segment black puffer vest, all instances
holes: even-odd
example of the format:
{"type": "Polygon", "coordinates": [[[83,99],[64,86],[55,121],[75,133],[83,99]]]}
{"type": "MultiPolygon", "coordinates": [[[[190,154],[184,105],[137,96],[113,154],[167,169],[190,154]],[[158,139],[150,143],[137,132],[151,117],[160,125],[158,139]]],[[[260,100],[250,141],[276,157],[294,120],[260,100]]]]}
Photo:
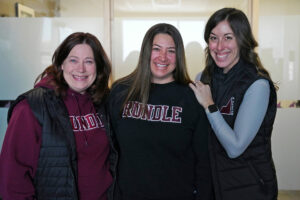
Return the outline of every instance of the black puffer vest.
{"type": "MultiPolygon", "coordinates": [[[[210,134],[210,139],[209,143],[210,149],[211,164],[213,173],[215,196],[217,200],[234,200],[238,199],[249,200],[272,200],[277,199],[277,182],[275,168],[273,162],[271,150],[271,135],[277,107],[276,102],[277,101],[275,88],[270,80],[270,95],[268,109],[258,133],[243,154],[238,157],[233,159],[229,158],[226,152],[216,137],[214,133],[210,134]]],[[[227,74],[223,74],[220,68],[215,67],[215,75],[212,81],[212,91],[214,100],[227,123],[233,128],[237,114],[245,93],[252,83],[259,79],[264,78],[257,74],[256,69],[248,64],[240,60],[227,74]]]]}
{"type": "MultiPolygon", "coordinates": [[[[8,122],[16,104],[25,98],[27,101],[34,115],[41,125],[42,127],[42,141],[37,170],[34,179],[34,183],[36,191],[36,198],[46,200],[54,199],[61,200],[78,200],[77,179],[77,160],[75,139],[69,118],[67,109],[65,106],[63,101],[55,95],[53,90],[42,88],[35,88],[19,96],[11,106],[8,112],[8,122]]],[[[110,164],[112,173],[114,177],[117,156],[116,151],[112,147],[110,157],[110,164]]],[[[109,125],[107,122],[106,115],[99,115],[105,124],[107,134],[110,135],[109,125]]],[[[103,105],[101,108],[97,110],[100,113],[106,113],[103,105]]],[[[111,200],[112,190],[108,195],[111,200]]],[[[112,144],[111,138],[108,137],[110,144],[112,144]]]]}

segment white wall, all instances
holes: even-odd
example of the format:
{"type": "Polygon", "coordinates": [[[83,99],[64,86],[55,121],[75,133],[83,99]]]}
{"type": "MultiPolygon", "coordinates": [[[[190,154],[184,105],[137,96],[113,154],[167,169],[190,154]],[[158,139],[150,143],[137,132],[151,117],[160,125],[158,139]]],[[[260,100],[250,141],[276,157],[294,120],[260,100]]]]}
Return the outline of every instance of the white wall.
{"type": "Polygon", "coordinates": [[[296,190],[300,190],[300,150],[299,146],[300,138],[300,108],[288,108],[294,100],[300,100],[300,0],[260,0],[259,7],[258,29],[259,51],[264,66],[270,71],[273,81],[277,82],[279,86],[278,95],[278,103],[285,108],[278,109],[273,131],[272,142],[273,155],[278,177],[279,189],[296,190]]]}
{"type": "Polygon", "coordinates": [[[300,150],[299,146],[300,140],[300,126],[299,122],[300,116],[300,108],[287,108],[285,109],[278,109],[276,119],[274,124],[274,128],[272,138],[272,145],[273,155],[274,161],[277,172],[278,184],[280,189],[291,190],[300,190],[300,150]]]}

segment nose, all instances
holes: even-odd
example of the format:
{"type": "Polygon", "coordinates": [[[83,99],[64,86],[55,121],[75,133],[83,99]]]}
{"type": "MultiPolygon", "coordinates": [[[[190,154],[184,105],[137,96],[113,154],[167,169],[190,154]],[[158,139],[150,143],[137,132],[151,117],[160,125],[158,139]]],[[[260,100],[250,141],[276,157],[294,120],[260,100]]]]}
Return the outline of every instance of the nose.
{"type": "Polygon", "coordinates": [[[77,68],[78,71],[82,73],[85,72],[86,69],[85,64],[84,62],[80,62],[77,68]]]}
{"type": "Polygon", "coordinates": [[[167,51],[166,50],[162,50],[161,49],[160,54],[159,56],[161,61],[165,61],[167,57],[167,51]]]}
{"type": "Polygon", "coordinates": [[[222,50],[223,48],[223,41],[222,40],[218,40],[217,46],[217,50],[222,50]]]}

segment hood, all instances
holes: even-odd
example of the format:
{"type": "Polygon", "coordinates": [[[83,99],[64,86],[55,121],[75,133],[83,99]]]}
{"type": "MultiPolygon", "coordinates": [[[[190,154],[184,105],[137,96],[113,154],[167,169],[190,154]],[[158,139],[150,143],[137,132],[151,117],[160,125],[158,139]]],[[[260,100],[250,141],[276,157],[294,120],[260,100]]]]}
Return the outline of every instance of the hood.
{"type": "Polygon", "coordinates": [[[51,85],[51,82],[53,78],[49,76],[46,76],[44,77],[38,82],[34,85],[34,88],[41,87],[49,88],[50,89],[54,89],[54,87],[55,86],[51,85]]]}

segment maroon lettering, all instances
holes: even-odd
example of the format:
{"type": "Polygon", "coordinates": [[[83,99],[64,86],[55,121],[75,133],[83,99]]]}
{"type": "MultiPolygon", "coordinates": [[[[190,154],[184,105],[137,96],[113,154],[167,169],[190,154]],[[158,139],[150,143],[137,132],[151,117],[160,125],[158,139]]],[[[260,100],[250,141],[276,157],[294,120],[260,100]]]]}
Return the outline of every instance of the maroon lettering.
{"type": "Polygon", "coordinates": [[[131,112],[130,111],[132,107],[133,106],[131,106],[133,102],[128,102],[125,106],[123,112],[122,117],[131,117],[131,112]]]}
{"type": "Polygon", "coordinates": [[[150,104],[148,104],[147,106],[146,104],[147,111],[144,111],[142,116],[141,119],[144,120],[150,120],[151,118],[151,117],[153,110],[154,106],[150,104]]]}
{"type": "Polygon", "coordinates": [[[76,119],[76,123],[78,126],[78,130],[81,131],[82,130],[81,117],[82,116],[76,116],[75,119],[76,119]]]}
{"type": "Polygon", "coordinates": [[[160,121],[161,117],[162,106],[159,105],[155,105],[154,107],[154,111],[153,114],[154,112],[152,119],[152,121],[160,121]]]}
{"type": "Polygon", "coordinates": [[[98,127],[97,126],[96,120],[95,120],[94,116],[95,115],[89,114],[85,116],[84,115],[85,120],[87,123],[88,128],[91,129],[98,127]]]}
{"type": "Polygon", "coordinates": [[[129,102],[125,105],[122,116],[124,118],[132,118],[150,121],[157,121],[175,123],[181,123],[181,120],[180,113],[182,113],[182,107],[177,106],[173,106],[170,114],[169,110],[169,106],[167,105],[155,105],[147,104],[146,106],[146,110],[144,110],[143,105],[142,103],[138,102],[129,102]]]}
{"type": "Polygon", "coordinates": [[[163,107],[163,111],[162,120],[164,122],[170,122],[171,121],[171,117],[169,117],[167,116],[169,108],[169,106],[165,105],[163,106],[161,107],[163,107]]]}
{"type": "Polygon", "coordinates": [[[131,114],[132,112],[132,117],[135,118],[140,118],[142,110],[142,108],[141,103],[137,102],[134,102],[133,105],[132,110],[131,114]]]}
{"type": "Polygon", "coordinates": [[[100,127],[104,127],[103,123],[97,113],[96,115],[92,113],[84,116],[69,116],[71,124],[73,128],[73,131],[77,132],[80,131],[85,131],[95,129],[100,127]]]}
{"type": "Polygon", "coordinates": [[[74,116],[70,116],[70,121],[74,131],[78,131],[79,130],[79,126],[77,121],[74,116]]]}
{"type": "Polygon", "coordinates": [[[182,107],[174,106],[172,106],[172,122],[179,123],[181,123],[181,117],[179,117],[179,112],[182,112],[182,107]]]}

